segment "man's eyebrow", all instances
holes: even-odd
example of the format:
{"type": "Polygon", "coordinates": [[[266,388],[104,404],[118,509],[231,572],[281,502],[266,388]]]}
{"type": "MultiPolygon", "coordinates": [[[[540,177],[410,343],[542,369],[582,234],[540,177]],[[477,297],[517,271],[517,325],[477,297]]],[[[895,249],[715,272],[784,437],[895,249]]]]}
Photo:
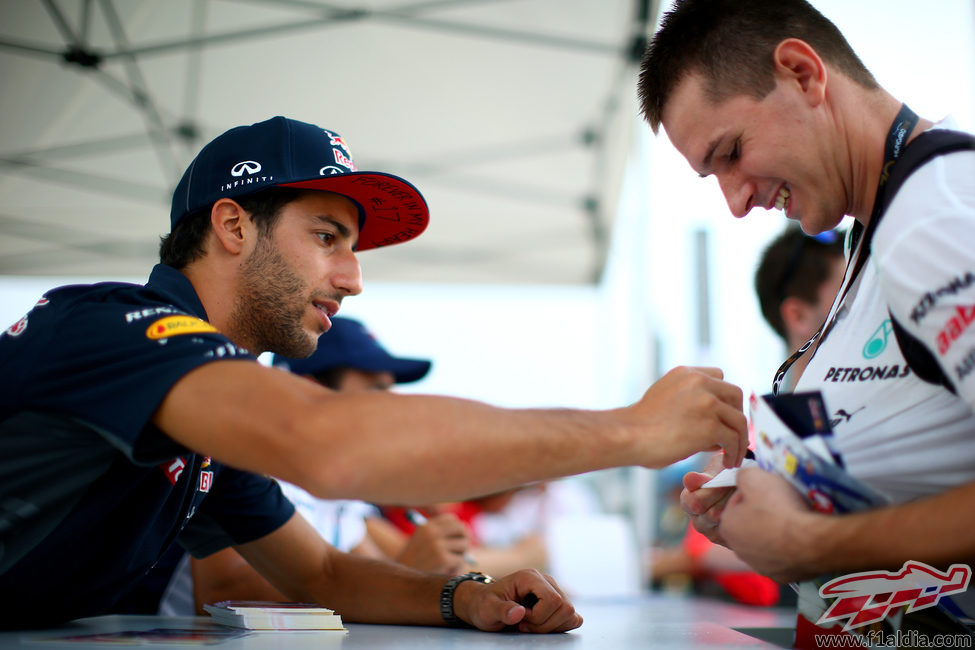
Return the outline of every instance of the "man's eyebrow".
{"type": "MultiPolygon", "coordinates": [[[[712,170],[712,159],[722,139],[720,136],[710,142],[702,163],[702,170],[712,170]]],[[[703,178],[709,175],[711,171],[705,171],[703,172],[699,172],[699,176],[703,178]]]]}
{"type": "MultiPolygon", "coordinates": [[[[326,223],[333,226],[344,239],[352,239],[352,231],[343,223],[331,215],[316,215],[315,219],[322,223],[326,223]]],[[[353,244],[352,248],[356,250],[358,243],[357,239],[353,244]]]]}

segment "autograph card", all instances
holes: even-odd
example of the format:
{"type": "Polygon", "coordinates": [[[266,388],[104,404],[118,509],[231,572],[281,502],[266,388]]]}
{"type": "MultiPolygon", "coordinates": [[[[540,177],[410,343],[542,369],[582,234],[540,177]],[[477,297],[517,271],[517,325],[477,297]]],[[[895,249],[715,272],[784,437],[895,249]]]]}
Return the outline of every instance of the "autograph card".
{"type": "Polygon", "coordinates": [[[769,403],[769,396],[761,397],[752,394],[750,398],[751,423],[756,437],[756,457],[760,467],[783,477],[804,496],[813,508],[821,512],[845,513],[883,505],[887,499],[862,482],[850,475],[839,465],[834,462],[830,447],[822,435],[811,435],[804,440],[781,420],[769,403]],[[813,451],[817,444],[821,448],[813,451]]]}
{"type": "Polygon", "coordinates": [[[819,390],[799,393],[788,393],[780,395],[767,394],[762,397],[778,417],[795,435],[804,440],[813,451],[842,467],[844,466],[841,456],[835,446],[827,410],[822,396],[819,390]]]}
{"type": "Polygon", "coordinates": [[[758,461],[751,459],[744,459],[740,467],[734,468],[725,468],[701,487],[711,488],[726,487],[732,487],[736,485],[736,478],[738,471],[742,468],[758,466],[758,461]]]}

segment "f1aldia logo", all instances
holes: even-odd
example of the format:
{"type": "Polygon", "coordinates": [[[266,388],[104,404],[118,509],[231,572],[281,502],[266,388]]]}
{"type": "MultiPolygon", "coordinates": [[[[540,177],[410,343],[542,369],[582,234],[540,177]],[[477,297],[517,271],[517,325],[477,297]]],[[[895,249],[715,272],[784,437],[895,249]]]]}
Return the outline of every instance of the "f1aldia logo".
{"type": "Polygon", "coordinates": [[[255,174],[261,171],[263,166],[258,162],[249,160],[239,162],[232,167],[231,172],[232,176],[237,177],[242,177],[245,173],[249,174],[255,174]]]}
{"type": "Polygon", "coordinates": [[[942,572],[926,564],[915,561],[907,561],[899,572],[876,571],[848,574],[831,580],[820,587],[819,593],[822,598],[837,598],[817,621],[817,625],[849,618],[842,630],[846,631],[883,620],[892,610],[908,604],[907,613],[935,606],[943,596],[966,591],[971,577],[971,567],[963,564],[952,564],[946,572],[942,572]]]}

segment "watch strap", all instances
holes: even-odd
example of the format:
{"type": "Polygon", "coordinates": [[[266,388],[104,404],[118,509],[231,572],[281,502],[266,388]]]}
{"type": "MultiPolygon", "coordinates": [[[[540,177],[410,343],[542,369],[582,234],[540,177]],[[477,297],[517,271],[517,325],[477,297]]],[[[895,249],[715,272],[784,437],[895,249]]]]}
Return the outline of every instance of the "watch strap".
{"type": "Polygon", "coordinates": [[[441,615],[445,623],[452,626],[467,626],[465,622],[456,616],[454,612],[454,594],[457,587],[460,583],[468,580],[478,582],[485,584],[493,583],[494,579],[483,573],[475,571],[459,575],[453,576],[447,580],[441,591],[440,602],[440,607],[441,615]]]}

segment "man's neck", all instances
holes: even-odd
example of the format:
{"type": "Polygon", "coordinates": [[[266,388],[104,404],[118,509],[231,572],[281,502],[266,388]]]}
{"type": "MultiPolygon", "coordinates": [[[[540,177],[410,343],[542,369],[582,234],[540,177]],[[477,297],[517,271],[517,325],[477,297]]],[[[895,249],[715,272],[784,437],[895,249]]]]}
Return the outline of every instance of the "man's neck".
{"type": "MultiPolygon", "coordinates": [[[[883,90],[860,92],[858,105],[851,105],[851,119],[847,122],[846,139],[851,162],[852,178],[851,204],[847,212],[863,225],[868,225],[885,161],[886,142],[892,126],[902,106],[901,102],[883,90]]],[[[920,118],[906,138],[906,145],[934,123],[920,118]]]]}
{"type": "Polygon", "coordinates": [[[232,339],[234,343],[248,349],[241,341],[234,340],[230,317],[234,308],[235,279],[215,271],[212,267],[211,261],[205,257],[190,264],[181,271],[192,284],[207,314],[207,321],[222,333],[232,339]]]}

